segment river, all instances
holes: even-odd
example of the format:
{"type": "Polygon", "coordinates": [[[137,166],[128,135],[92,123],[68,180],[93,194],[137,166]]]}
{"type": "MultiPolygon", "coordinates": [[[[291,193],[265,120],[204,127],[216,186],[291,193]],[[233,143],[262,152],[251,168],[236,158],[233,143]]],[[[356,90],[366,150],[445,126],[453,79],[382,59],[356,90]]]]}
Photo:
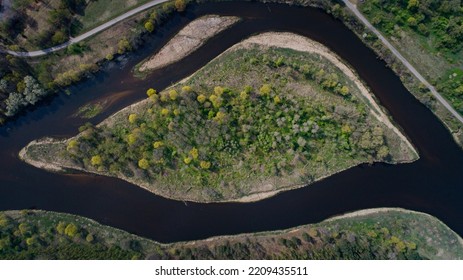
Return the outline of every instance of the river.
{"type": "Polygon", "coordinates": [[[184,16],[177,15],[150,37],[146,44],[123,63],[111,63],[106,69],[90,79],[70,88],[71,95],[62,94],[50,99],[44,104],[0,128],[0,210],[24,209],[28,208],[70,213],[91,218],[101,223],[162,242],[169,242],[198,239],[219,235],[282,229],[304,224],[319,222],[329,217],[361,209],[380,207],[399,207],[428,213],[440,219],[458,233],[463,236],[463,152],[456,144],[442,123],[406,90],[397,76],[343,24],[318,9],[293,7],[276,4],[226,2],[192,6],[184,16]],[[288,31],[309,37],[327,46],[352,65],[417,148],[421,158],[413,163],[394,166],[386,164],[361,165],[301,189],[286,192],[262,201],[251,203],[219,203],[205,204],[176,201],[163,198],[121,180],[88,174],[65,175],[52,173],[29,166],[18,159],[18,151],[32,140],[46,136],[67,137],[77,134],[78,127],[87,121],[72,116],[79,107],[91,101],[109,99],[113,101],[106,111],[91,121],[95,124],[117,111],[146,97],[145,92],[148,87],[162,89],[191,74],[232,45],[253,34],[265,31],[288,31]],[[206,14],[235,15],[242,17],[243,21],[217,36],[186,58],[166,68],[153,72],[144,81],[134,78],[131,71],[134,65],[161,48],[163,44],[191,20],[206,14]]]}

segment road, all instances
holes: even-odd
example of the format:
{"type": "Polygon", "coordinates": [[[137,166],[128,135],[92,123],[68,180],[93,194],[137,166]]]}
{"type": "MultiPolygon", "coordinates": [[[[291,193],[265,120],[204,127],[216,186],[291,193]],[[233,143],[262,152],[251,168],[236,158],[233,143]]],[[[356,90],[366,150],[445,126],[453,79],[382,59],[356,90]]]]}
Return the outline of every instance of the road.
{"type": "Polygon", "coordinates": [[[389,48],[392,53],[402,62],[417,79],[427,87],[435,98],[461,123],[463,124],[463,118],[431,84],[409,63],[407,59],[403,57],[399,51],[368,21],[358,10],[355,5],[348,0],[342,0],[345,4],[363,23],[367,28],[371,31],[382,41],[385,46],[389,48]]]}
{"type": "Polygon", "coordinates": [[[57,46],[41,50],[34,51],[28,52],[17,52],[9,50],[0,50],[0,52],[5,53],[20,57],[36,57],[46,55],[63,49],[68,47],[69,45],[80,42],[108,28],[134,15],[150,8],[156,5],[169,1],[170,0],[154,0],[131,10],[103,24],[97,27],[74,38],[72,38],[68,41],[64,43],[57,46]]]}

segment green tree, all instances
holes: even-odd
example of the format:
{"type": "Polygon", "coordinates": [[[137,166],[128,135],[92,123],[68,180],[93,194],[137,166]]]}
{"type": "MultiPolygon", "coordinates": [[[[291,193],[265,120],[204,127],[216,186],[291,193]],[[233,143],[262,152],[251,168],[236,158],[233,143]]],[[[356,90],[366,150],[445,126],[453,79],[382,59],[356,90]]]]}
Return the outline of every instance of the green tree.
{"type": "Polygon", "coordinates": [[[94,240],[95,239],[93,234],[91,233],[89,233],[86,237],[86,241],[90,243],[92,243],[94,240]]]}
{"type": "Polygon", "coordinates": [[[91,160],[91,164],[94,166],[98,166],[102,164],[102,160],[101,156],[97,155],[93,156],[92,156],[91,160]]]}
{"type": "Polygon", "coordinates": [[[200,94],[199,96],[198,94],[197,101],[200,103],[204,103],[206,100],[207,99],[205,95],[204,94],[200,94]]]}
{"type": "Polygon", "coordinates": [[[127,51],[131,51],[132,49],[132,47],[129,41],[125,38],[122,38],[118,43],[118,53],[121,54],[125,53],[127,51]]]}
{"type": "Polygon", "coordinates": [[[25,100],[24,99],[22,94],[13,91],[5,101],[6,106],[6,110],[5,115],[9,116],[13,116],[18,113],[23,106],[27,104],[25,100]]]}
{"type": "Polygon", "coordinates": [[[407,19],[407,24],[411,27],[416,27],[417,25],[417,21],[415,17],[411,16],[407,19]]]}
{"type": "Polygon", "coordinates": [[[344,87],[341,87],[340,91],[339,91],[341,95],[346,96],[349,94],[349,88],[346,86],[342,86],[344,87]]]}
{"type": "Polygon", "coordinates": [[[156,90],[152,88],[149,88],[146,93],[148,97],[150,97],[155,94],[156,94],[156,90]]]}
{"type": "Polygon", "coordinates": [[[186,8],[186,4],[185,0],[176,0],[175,3],[175,9],[179,12],[183,12],[186,8]]]}
{"type": "Polygon", "coordinates": [[[419,4],[419,1],[417,0],[408,0],[408,2],[407,9],[412,10],[417,8],[419,4]]]}
{"type": "Polygon", "coordinates": [[[24,79],[25,87],[23,93],[24,96],[24,100],[28,103],[32,105],[35,105],[41,98],[47,94],[47,93],[34,78],[30,76],[26,76],[24,79]]]}
{"type": "Polygon", "coordinates": [[[138,118],[137,114],[133,113],[129,115],[128,118],[129,122],[132,124],[136,122],[138,118]]]}
{"type": "Polygon", "coordinates": [[[260,89],[259,91],[262,96],[268,96],[270,94],[271,90],[271,86],[267,84],[264,84],[260,89]]]}
{"type": "Polygon", "coordinates": [[[207,161],[201,161],[200,163],[200,167],[203,169],[209,169],[211,167],[211,163],[207,161]]]}
{"type": "Polygon", "coordinates": [[[78,228],[75,224],[71,223],[67,225],[64,231],[64,233],[68,236],[72,238],[73,237],[78,233],[78,228]]]}
{"type": "Polygon", "coordinates": [[[144,159],[140,159],[138,162],[138,165],[140,168],[145,170],[149,168],[149,161],[147,159],[143,158],[144,159]]]}
{"type": "Polygon", "coordinates": [[[150,32],[150,33],[154,31],[154,26],[152,22],[151,21],[147,21],[144,25],[145,29],[149,32],[150,32]]]}
{"type": "Polygon", "coordinates": [[[57,232],[60,234],[64,234],[65,228],[66,228],[66,224],[63,222],[59,222],[57,226],[56,227],[57,232]]]}

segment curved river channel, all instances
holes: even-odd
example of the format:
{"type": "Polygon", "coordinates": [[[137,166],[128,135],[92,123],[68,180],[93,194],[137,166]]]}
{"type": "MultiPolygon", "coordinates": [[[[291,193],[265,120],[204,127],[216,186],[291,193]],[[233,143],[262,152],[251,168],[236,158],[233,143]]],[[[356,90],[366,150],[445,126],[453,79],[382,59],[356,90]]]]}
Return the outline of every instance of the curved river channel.
{"type": "Polygon", "coordinates": [[[102,223],[162,242],[199,239],[219,235],[282,229],[304,224],[319,222],[329,217],[356,210],[379,207],[399,207],[428,213],[440,219],[458,233],[463,236],[463,152],[456,144],[442,123],[406,90],[397,76],[343,24],[318,9],[291,7],[286,5],[233,2],[195,5],[183,16],[177,15],[148,40],[144,47],[122,63],[113,63],[93,78],[70,89],[71,95],[60,94],[36,109],[0,128],[0,210],[33,208],[70,213],[88,217],[102,223]],[[265,200],[249,204],[235,203],[204,204],[176,201],[162,198],[121,180],[87,174],[62,175],[50,173],[25,164],[18,159],[18,151],[32,140],[46,136],[65,137],[74,135],[85,120],[73,117],[77,109],[86,103],[101,100],[110,100],[109,109],[91,121],[95,124],[124,107],[146,97],[145,92],[149,86],[159,90],[189,75],[234,44],[251,35],[264,31],[289,31],[309,37],[326,45],[352,65],[417,148],[421,158],[413,163],[394,166],[385,164],[363,165],[353,168],[301,189],[286,192],[265,200]],[[144,81],[134,78],[130,69],[144,58],[161,48],[163,44],[191,20],[206,14],[234,15],[242,17],[243,21],[212,39],[201,48],[179,62],[151,74],[144,81]]]}

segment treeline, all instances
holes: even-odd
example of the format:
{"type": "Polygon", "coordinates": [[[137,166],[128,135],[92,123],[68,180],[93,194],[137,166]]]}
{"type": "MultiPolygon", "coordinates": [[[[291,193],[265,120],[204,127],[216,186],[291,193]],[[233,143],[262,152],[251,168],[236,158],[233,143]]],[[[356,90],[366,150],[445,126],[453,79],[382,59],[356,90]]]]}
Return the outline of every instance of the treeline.
{"type": "Polygon", "coordinates": [[[91,220],[66,214],[25,210],[0,212],[0,259],[315,259],[451,259],[462,259],[463,249],[458,240],[457,235],[436,219],[417,213],[405,213],[394,211],[324,222],[283,232],[234,236],[211,240],[200,240],[193,243],[174,243],[165,245],[118,230],[100,225],[91,220]]]}

